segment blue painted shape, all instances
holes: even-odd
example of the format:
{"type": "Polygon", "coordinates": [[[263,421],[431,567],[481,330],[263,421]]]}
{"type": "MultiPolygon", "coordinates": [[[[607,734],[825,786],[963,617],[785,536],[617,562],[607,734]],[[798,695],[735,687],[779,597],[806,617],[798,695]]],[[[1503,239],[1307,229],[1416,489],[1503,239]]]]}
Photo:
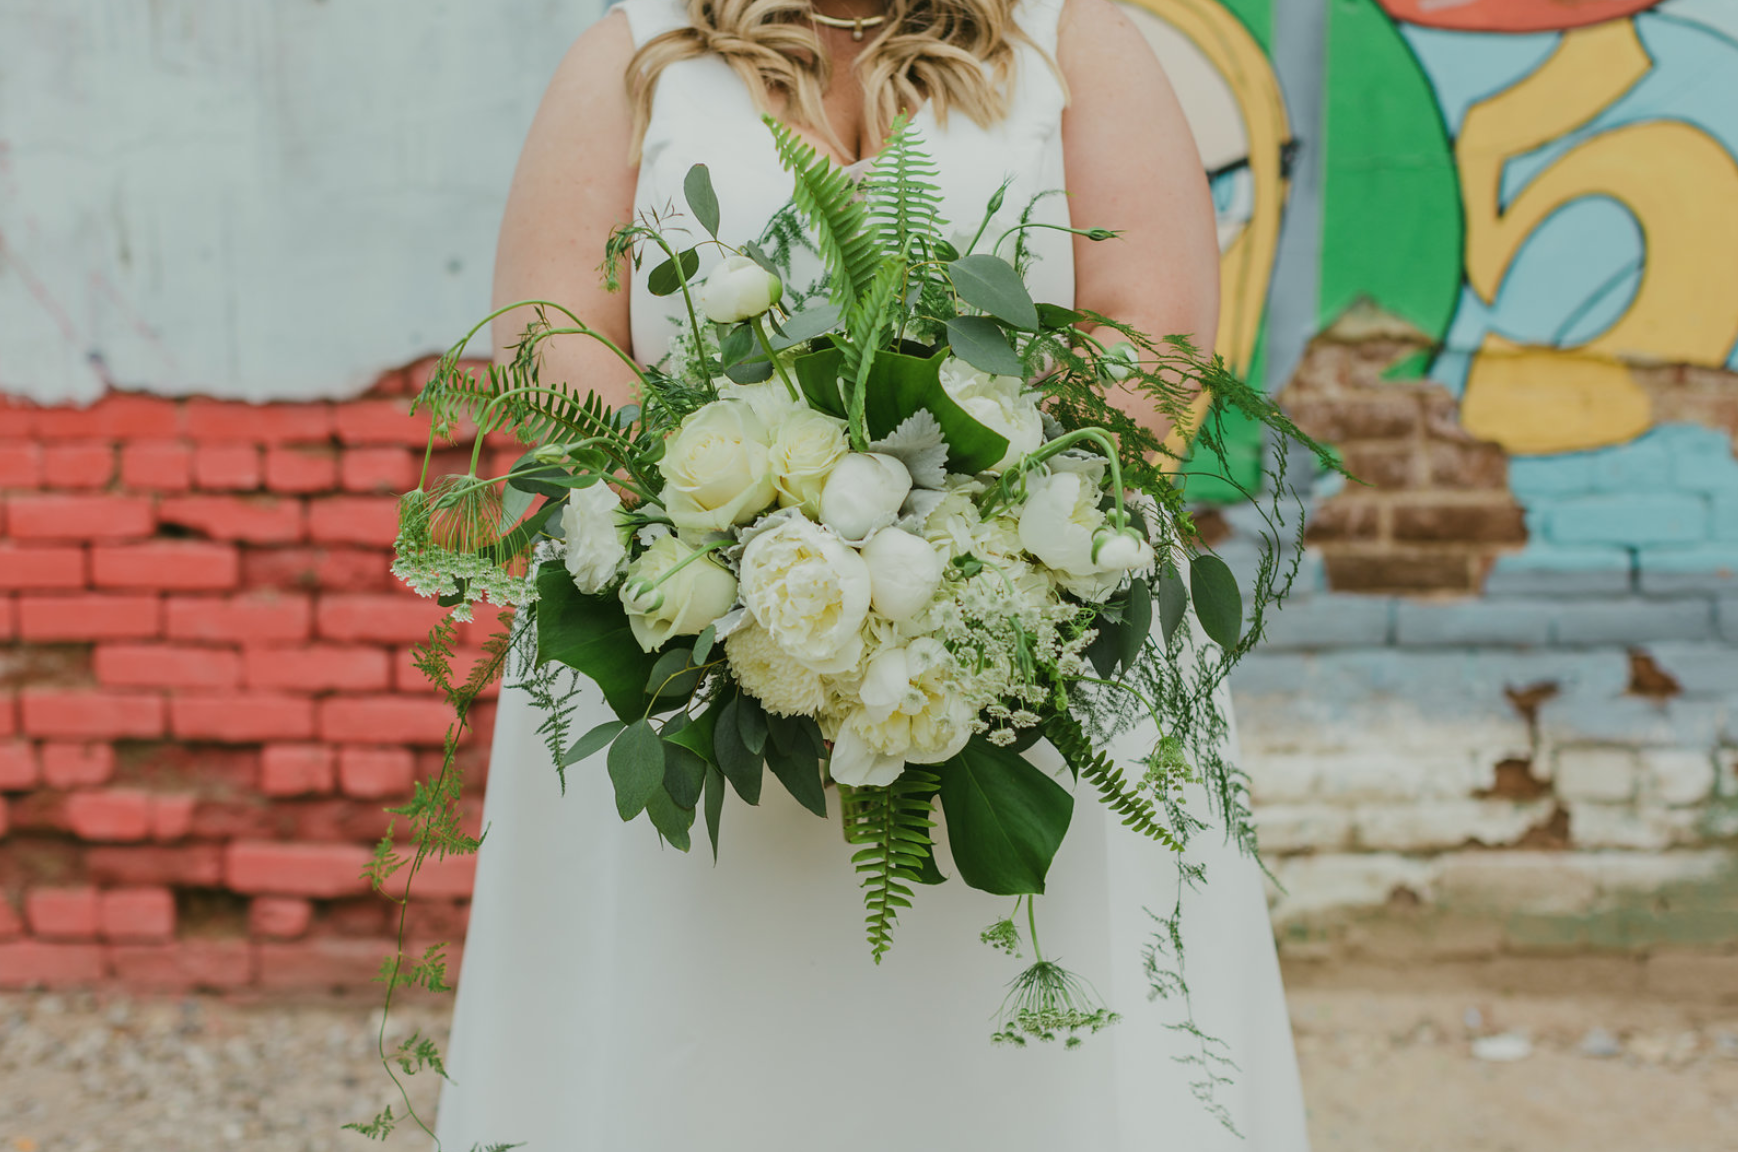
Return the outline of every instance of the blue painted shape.
{"type": "Polygon", "coordinates": [[[1738,491],[1729,491],[1716,494],[1712,500],[1710,535],[1715,541],[1731,543],[1738,546],[1738,491]]]}
{"type": "Polygon", "coordinates": [[[1510,34],[1478,33],[1438,29],[1402,23],[1399,27],[1435,91],[1450,137],[1458,136],[1469,107],[1513,86],[1536,70],[1555,50],[1561,35],[1557,33],[1510,34]]]}
{"type": "Polygon", "coordinates": [[[1557,605],[1553,613],[1552,639],[1561,644],[1614,644],[1625,645],[1656,640],[1705,640],[1714,630],[1713,602],[1703,597],[1692,600],[1647,600],[1632,597],[1615,600],[1575,602],[1557,605]]]}
{"type": "Polygon", "coordinates": [[[1594,491],[1594,452],[1580,452],[1546,456],[1515,457],[1510,460],[1510,486],[1518,501],[1529,507],[1542,500],[1594,491]]]}
{"type": "Polygon", "coordinates": [[[1671,478],[1673,486],[1681,490],[1711,493],[1738,492],[1738,458],[1735,458],[1731,440],[1722,431],[1693,425],[1674,425],[1658,427],[1651,435],[1670,435],[1672,450],[1671,478]]]}
{"type": "Polygon", "coordinates": [[[1633,302],[1645,257],[1645,237],[1631,212],[1617,200],[1601,196],[1573,201],[1550,215],[1519,249],[1493,309],[1492,324],[1501,335],[1519,343],[1557,347],[1573,346],[1597,337],[1624,315],[1633,302]]]}
{"type": "Polygon", "coordinates": [[[1403,647],[1451,647],[1474,646],[1523,647],[1541,646],[1548,643],[1551,619],[1550,602],[1499,599],[1450,604],[1438,604],[1403,601],[1397,605],[1395,625],[1396,643],[1403,647]]]}
{"type": "Polygon", "coordinates": [[[1617,546],[1556,546],[1535,540],[1523,551],[1498,557],[1486,579],[1483,591],[1487,597],[1573,597],[1621,595],[1630,592],[1632,584],[1633,553],[1629,548],[1617,546]]]}
{"type": "Polygon", "coordinates": [[[1710,31],[1738,44],[1738,5],[1734,5],[1731,0],[1664,0],[1655,10],[1659,14],[1683,21],[1701,24],[1710,31]]]}
{"type": "MultiPolygon", "coordinates": [[[[1643,548],[1638,553],[1640,591],[1649,595],[1673,595],[1738,592],[1738,542],[1725,543],[1716,542],[1681,548],[1643,548]]],[[[1738,665],[1738,655],[1733,656],[1734,663],[1738,665]]]]}
{"type": "Polygon", "coordinates": [[[1568,498],[1555,503],[1548,510],[1546,529],[1549,540],[1563,544],[1615,544],[1636,546],[1695,543],[1708,539],[1709,512],[1707,499],[1689,494],[1658,492],[1654,493],[1603,494],[1568,498]]]}

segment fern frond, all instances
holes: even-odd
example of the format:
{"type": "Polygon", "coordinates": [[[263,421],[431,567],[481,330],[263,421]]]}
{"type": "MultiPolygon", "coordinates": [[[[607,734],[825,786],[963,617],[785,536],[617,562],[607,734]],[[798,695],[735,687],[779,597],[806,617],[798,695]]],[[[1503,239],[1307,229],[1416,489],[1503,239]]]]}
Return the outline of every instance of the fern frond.
{"type": "Polygon", "coordinates": [[[852,856],[856,872],[861,876],[865,902],[867,938],[876,964],[890,947],[898,909],[911,907],[912,883],[919,883],[924,864],[933,852],[931,802],[940,785],[938,776],[910,765],[895,783],[885,787],[840,787],[846,842],[863,847],[852,856]]]}
{"type": "Polygon", "coordinates": [[[829,278],[829,300],[843,311],[859,300],[870,284],[878,262],[877,232],[868,221],[855,183],[840,169],[778,120],[767,114],[763,119],[771,131],[782,166],[796,178],[791,201],[808,220],[829,278]]]}
{"type": "Polygon", "coordinates": [[[878,232],[882,253],[915,260],[920,238],[939,238],[939,229],[948,222],[939,214],[942,203],[939,168],[933,158],[921,147],[920,139],[905,114],[901,113],[877,157],[864,196],[866,215],[878,232]]]}
{"type": "Polygon", "coordinates": [[[1058,713],[1047,722],[1044,729],[1045,735],[1071,768],[1097,788],[1104,803],[1121,818],[1123,825],[1175,851],[1181,851],[1181,844],[1162,822],[1152,803],[1131,791],[1122,772],[1111,759],[1098,751],[1077,720],[1065,713],[1058,713]]]}
{"type": "Polygon", "coordinates": [[[847,309],[843,320],[847,339],[841,345],[841,373],[851,390],[848,395],[853,430],[866,432],[863,415],[866,402],[867,374],[875,353],[890,340],[897,315],[894,308],[906,268],[905,260],[896,257],[885,260],[877,266],[866,292],[847,309]]]}

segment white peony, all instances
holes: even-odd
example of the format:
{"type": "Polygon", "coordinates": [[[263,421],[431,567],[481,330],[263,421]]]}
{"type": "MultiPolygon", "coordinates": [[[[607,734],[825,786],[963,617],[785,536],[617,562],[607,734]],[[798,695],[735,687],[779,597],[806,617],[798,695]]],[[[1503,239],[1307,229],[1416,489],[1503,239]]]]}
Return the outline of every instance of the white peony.
{"type": "Polygon", "coordinates": [[[779,502],[783,506],[798,506],[809,519],[819,519],[822,492],[829,476],[848,452],[845,422],[812,409],[803,408],[794,410],[775,427],[769,458],[779,502]]]}
{"type": "Polygon", "coordinates": [[[745,622],[730,633],[724,642],[731,668],[743,690],[758,699],[767,712],[781,716],[813,715],[823,708],[828,697],[821,676],[792,658],[779,647],[765,629],[752,622],[745,622]]]}
{"type": "Polygon", "coordinates": [[[912,487],[911,475],[903,463],[895,457],[881,453],[851,453],[840,460],[830,474],[821,494],[819,519],[846,541],[864,541],[871,533],[894,522],[912,487]]]}
{"type": "Polygon", "coordinates": [[[817,673],[838,673],[854,667],[862,654],[861,630],[869,611],[871,586],[868,568],[859,554],[826,529],[801,517],[795,510],[786,510],[769,517],[745,545],[740,564],[741,598],[755,620],[789,656],[817,673]]]}
{"type": "Polygon", "coordinates": [[[930,603],[940,584],[944,570],[942,558],[928,541],[898,528],[886,528],[876,533],[860,551],[870,573],[872,608],[891,621],[904,621],[919,613],[930,603]]]}
{"type": "Polygon", "coordinates": [[[1094,535],[1093,561],[1100,570],[1107,572],[1142,571],[1151,567],[1155,561],[1154,551],[1150,543],[1141,532],[1132,525],[1120,530],[1113,529],[1107,526],[1094,535]]]}
{"type": "Polygon", "coordinates": [[[696,556],[697,550],[671,534],[658,538],[648,550],[630,564],[619,594],[626,611],[630,627],[642,650],[654,652],[675,635],[697,635],[732,608],[737,596],[737,579],[708,556],[696,556]]]}
{"type": "Polygon", "coordinates": [[[589,595],[599,593],[615,579],[627,557],[626,545],[627,533],[618,516],[622,507],[619,496],[607,483],[597,482],[586,488],[571,490],[560,517],[566,546],[565,565],[579,591],[589,595]]]}
{"type": "Polygon", "coordinates": [[[731,399],[746,402],[769,431],[778,429],[784,420],[794,413],[809,410],[805,402],[792,396],[784,382],[776,376],[768,380],[749,384],[739,384],[726,377],[715,378],[713,383],[720,399],[731,399]]]}
{"type": "Polygon", "coordinates": [[[949,356],[940,366],[940,381],[947,394],[974,420],[1007,439],[1009,447],[1003,456],[989,471],[999,473],[1043,444],[1043,421],[1037,405],[1038,394],[1024,389],[1023,381],[1014,376],[992,375],[975,368],[960,358],[949,356]]]}
{"type": "Polygon", "coordinates": [[[1022,547],[1049,568],[1073,576],[1086,577],[1099,571],[1092,558],[1094,534],[1105,524],[1105,518],[1098,506],[1100,491],[1080,473],[1054,471],[1027,476],[1027,497],[1020,511],[1018,532],[1022,547]]]}
{"type": "Polygon", "coordinates": [[[667,483],[662,495],[666,513],[678,528],[719,532],[751,521],[774,500],[774,487],[768,457],[768,435],[765,425],[746,402],[721,399],[687,415],[680,426],[666,438],[664,455],[658,466],[667,483]]]}
{"type": "Polygon", "coordinates": [[[781,298],[783,285],[779,277],[763,268],[749,256],[731,254],[718,263],[709,274],[700,291],[700,304],[707,317],[716,323],[731,324],[766,313],[781,298]]]}
{"type": "Polygon", "coordinates": [[[853,786],[888,785],[898,778],[906,763],[940,763],[957,754],[971,738],[974,712],[954,683],[954,662],[942,643],[923,636],[902,647],[883,648],[868,662],[859,691],[860,705],[841,719],[835,739],[829,772],[836,781],[853,786]]]}

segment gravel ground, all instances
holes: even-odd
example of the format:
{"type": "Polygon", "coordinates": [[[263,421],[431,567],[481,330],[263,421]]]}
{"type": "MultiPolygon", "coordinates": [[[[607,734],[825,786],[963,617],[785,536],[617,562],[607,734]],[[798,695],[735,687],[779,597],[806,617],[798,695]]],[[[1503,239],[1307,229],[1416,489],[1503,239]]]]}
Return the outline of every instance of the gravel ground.
{"type": "MultiPolygon", "coordinates": [[[[1738,1146],[1738,1011],[1588,997],[1491,996],[1449,991],[1379,992],[1304,989],[1291,996],[1316,1152],[1728,1152],[1738,1146]]],[[[369,1116],[392,1100],[389,1083],[371,1057],[378,1018],[366,1002],[244,1004],[208,998],[140,1000],[84,995],[0,995],[0,1152],[182,1152],[242,1148],[259,1152],[427,1148],[407,1132],[382,1144],[339,1130],[340,1123],[369,1116]]],[[[410,1006],[395,1023],[444,1039],[445,1003],[410,1006]]],[[[435,1086],[425,1073],[414,1096],[426,1107],[435,1086]]]]}

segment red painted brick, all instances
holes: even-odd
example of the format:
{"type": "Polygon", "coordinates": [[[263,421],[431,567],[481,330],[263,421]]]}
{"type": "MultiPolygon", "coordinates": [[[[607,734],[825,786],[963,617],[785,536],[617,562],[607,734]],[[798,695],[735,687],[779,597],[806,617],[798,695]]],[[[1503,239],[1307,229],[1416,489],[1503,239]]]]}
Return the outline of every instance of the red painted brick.
{"type": "MultiPolygon", "coordinates": [[[[433,693],[437,689],[415,663],[415,648],[404,647],[397,650],[393,661],[394,687],[397,691],[411,693],[433,693]]],[[[461,683],[468,677],[475,666],[485,658],[481,649],[459,648],[454,651],[451,664],[454,683],[461,683]]],[[[480,699],[493,699],[499,695],[500,679],[498,678],[481,693],[480,699]]]]}
{"type": "Polygon", "coordinates": [[[366,799],[378,799],[403,795],[410,791],[415,775],[414,755],[407,747],[364,747],[341,748],[338,757],[338,773],[341,790],[345,795],[366,799]]]}
{"type": "Polygon", "coordinates": [[[42,451],[40,446],[30,441],[18,440],[2,440],[0,444],[0,490],[26,490],[40,487],[42,475],[42,451]]]}
{"type": "Polygon", "coordinates": [[[37,737],[94,740],[126,738],[150,739],[163,736],[165,728],[165,708],[162,696],[147,694],[53,688],[24,688],[21,697],[21,719],[25,732],[37,737]]]}
{"type": "Polygon", "coordinates": [[[121,539],[149,537],[155,531],[156,523],[149,497],[119,495],[40,493],[15,495],[8,498],[8,531],[15,539],[54,540],[121,539]]]}
{"type": "Polygon", "coordinates": [[[65,944],[26,939],[0,945],[0,987],[16,989],[38,986],[55,988],[88,986],[101,980],[105,970],[102,948],[95,944],[65,944]]]}
{"type": "Polygon", "coordinates": [[[102,891],[99,898],[100,933],[104,939],[116,942],[161,942],[172,938],[175,932],[176,912],[174,897],[167,887],[142,887],[102,891]]]}
{"type": "Polygon", "coordinates": [[[16,637],[18,628],[16,600],[12,595],[0,594],[0,640],[10,640],[16,637]]]}
{"type": "Polygon", "coordinates": [[[261,404],[200,398],[188,402],[186,413],[187,432],[190,437],[203,441],[237,441],[267,444],[280,444],[298,441],[320,441],[329,439],[332,430],[330,406],[324,402],[261,404]]]}
{"type": "Polygon", "coordinates": [[[384,444],[421,448],[427,444],[430,424],[426,414],[410,415],[408,402],[403,400],[359,400],[340,404],[333,410],[337,438],[345,444],[384,444]]]}
{"type": "Polygon", "coordinates": [[[266,496],[253,497],[206,495],[168,498],[162,501],[158,513],[162,522],[191,530],[215,539],[267,543],[295,542],[303,537],[303,510],[299,500],[266,496]]]}
{"type": "Polygon", "coordinates": [[[256,743],[274,740],[291,740],[311,737],[315,731],[313,702],[305,698],[277,694],[237,692],[224,694],[172,696],[169,702],[171,732],[179,739],[235,743],[256,743]]]}
{"type": "Polygon", "coordinates": [[[182,645],[113,643],[97,645],[93,655],[93,668],[98,682],[109,687],[224,688],[238,686],[241,676],[241,656],[233,650],[182,645]]]}
{"type": "Polygon", "coordinates": [[[266,449],[264,465],[265,486],[276,493],[305,494],[333,491],[339,483],[336,450],[324,445],[293,445],[266,449]]]}
{"type": "Polygon", "coordinates": [[[111,945],[106,952],[116,980],[130,990],[164,992],[183,992],[199,990],[222,991],[245,987],[254,981],[255,957],[252,945],[243,939],[182,939],[173,943],[111,945]]]}
{"type": "Polygon", "coordinates": [[[323,638],[340,641],[408,644],[425,641],[431,631],[449,612],[433,601],[401,594],[323,595],[317,608],[317,632],[323,638]]]}
{"type": "Polygon", "coordinates": [[[99,903],[97,889],[90,887],[31,888],[25,895],[25,918],[33,934],[49,939],[80,940],[95,938],[99,930],[99,903]]]}
{"type": "Polygon", "coordinates": [[[91,557],[92,584],[100,588],[169,590],[174,591],[219,591],[235,588],[241,579],[239,554],[233,545],[193,541],[154,541],[129,545],[94,545],[91,557]]]}
{"type": "Polygon", "coordinates": [[[121,482],[127,488],[162,493],[186,492],[191,486],[192,466],[192,449],[179,441],[134,441],[121,445],[121,482]]]}
{"type": "MultiPolygon", "coordinates": [[[[474,854],[450,855],[440,858],[431,855],[420,867],[410,889],[417,896],[423,898],[468,898],[472,892],[478,856],[474,854]]],[[[414,853],[414,846],[402,845],[399,850],[408,856],[414,853]]]]}
{"type": "Polygon", "coordinates": [[[336,784],[333,747],[322,744],[286,744],[282,745],[268,745],[262,750],[260,789],[266,796],[279,797],[331,794],[336,784]]]}
{"type": "Polygon", "coordinates": [[[316,501],[309,508],[309,537],[316,542],[384,547],[392,544],[398,533],[397,497],[338,496],[316,501]]]}
{"type": "Polygon", "coordinates": [[[111,639],[143,639],[158,636],[162,631],[163,607],[160,598],[143,595],[26,595],[18,599],[18,635],[27,642],[86,642],[111,639]]]}
{"type": "Polygon", "coordinates": [[[257,446],[249,444],[214,444],[199,446],[194,453],[193,468],[195,484],[201,489],[211,491],[254,491],[261,487],[262,473],[260,450],[257,446]]]}
{"type": "Polygon", "coordinates": [[[156,842],[173,842],[186,838],[192,830],[197,798],[189,794],[154,796],[150,816],[150,837],[156,842]]]}
{"type": "Polygon", "coordinates": [[[9,941],[23,935],[25,931],[23,920],[9,898],[0,894],[0,941],[9,941]]]}
{"type": "Polygon", "coordinates": [[[115,753],[112,745],[105,743],[92,743],[86,744],[47,742],[40,747],[40,759],[43,784],[49,788],[59,790],[96,787],[106,783],[114,776],[115,753]]]}
{"type": "Polygon", "coordinates": [[[253,688],[268,688],[302,692],[346,691],[378,691],[389,687],[389,657],[385,650],[372,647],[315,644],[295,647],[253,647],[244,652],[246,684],[253,688]]]}
{"type": "Polygon", "coordinates": [[[369,849],[357,845],[298,843],[272,841],[237,840],[226,847],[226,872],[228,888],[249,895],[279,895],[329,898],[365,894],[371,887],[361,873],[372,857],[369,849]]]}
{"type": "Polygon", "coordinates": [[[305,934],[312,920],[312,904],[306,899],[282,897],[258,897],[252,901],[249,910],[249,929],[252,936],[278,939],[295,939],[305,934]]]}
{"type": "Polygon", "coordinates": [[[0,839],[4,839],[11,826],[10,810],[8,802],[4,796],[0,796],[0,839]]]}
{"type": "Polygon", "coordinates": [[[106,842],[132,842],[147,839],[150,831],[152,798],[148,793],[130,789],[75,792],[66,798],[64,812],[67,823],[74,835],[84,840],[106,842]]]}
{"type": "Polygon", "coordinates": [[[384,592],[394,587],[395,582],[390,572],[391,558],[389,551],[346,547],[324,548],[248,548],[242,556],[242,583],[248,588],[321,589],[339,592],[384,592]]]}
{"type": "Polygon", "coordinates": [[[40,764],[35,746],[26,741],[8,741],[0,744],[0,791],[26,791],[36,787],[40,778],[40,764]]]}
{"type": "Polygon", "coordinates": [[[86,586],[86,553],[82,547],[47,545],[16,545],[0,542],[0,591],[17,590],[80,589],[86,586]]]}
{"type": "Polygon", "coordinates": [[[170,639],[240,643],[291,642],[305,640],[309,635],[311,612],[308,598],[302,595],[262,593],[225,598],[186,597],[170,596],[165,603],[166,632],[170,639]]]}
{"type": "Polygon", "coordinates": [[[222,886],[224,874],[223,846],[216,843],[199,843],[178,847],[93,845],[85,851],[84,862],[89,877],[98,884],[215,888],[222,886]]]}
{"type": "Polygon", "coordinates": [[[408,449],[391,447],[345,449],[341,459],[342,486],[346,491],[391,493],[395,497],[415,485],[421,462],[421,457],[408,449]]]}
{"type": "Polygon", "coordinates": [[[40,410],[38,405],[21,397],[0,395],[0,437],[8,439],[28,439],[36,434],[36,415],[40,410]]]}
{"type": "Polygon", "coordinates": [[[257,946],[259,961],[258,985],[264,991],[314,991],[355,990],[370,987],[384,959],[392,953],[392,941],[385,939],[351,939],[332,937],[319,937],[297,942],[260,942],[257,946]]]}
{"type": "Polygon", "coordinates": [[[182,422],[178,402],[164,398],[124,393],[111,393],[87,408],[58,407],[37,409],[33,428],[37,437],[48,440],[81,439],[172,439],[178,436],[182,422]]]}
{"type": "Polygon", "coordinates": [[[114,478],[116,467],[116,453],[112,443],[104,441],[77,441],[49,444],[44,447],[42,458],[43,487],[63,489],[97,489],[107,487],[114,478]]]}
{"type": "Polygon", "coordinates": [[[513,610],[482,603],[473,605],[473,620],[459,625],[457,636],[458,643],[479,650],[490,639],[509,630],[513,619],[513,610]]]}
{"type": "Polygon", "coordinates": [[[9,738],[17,734],[19,730],[19,712],[16,699],[13,694],[0,691],[0,738],[9,738]]]}
{"type": "Polygon", "coordinates": [[[334,697],[320,701],[319,730],[322,738],[336,743],[438,745],[444,741],[446,732],[454,717],[452,709],[438,698],[399,696],[334,697]]]}

